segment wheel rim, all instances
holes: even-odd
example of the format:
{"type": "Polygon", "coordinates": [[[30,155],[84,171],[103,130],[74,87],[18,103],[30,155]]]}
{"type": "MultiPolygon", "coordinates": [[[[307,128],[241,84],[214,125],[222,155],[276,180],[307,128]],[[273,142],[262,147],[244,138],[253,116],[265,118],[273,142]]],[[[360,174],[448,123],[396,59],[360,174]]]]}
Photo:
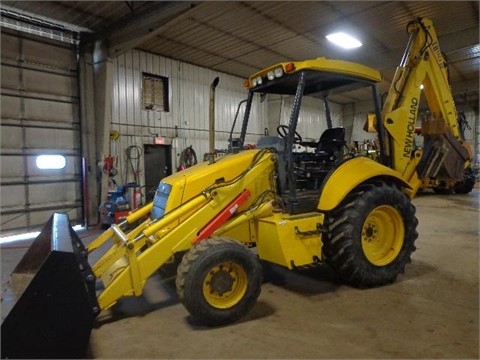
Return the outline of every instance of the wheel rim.
{"type": "Polygon", "coordinates": [[[232,262],[226,262],[217,265],[209,271],[203,283],[203,294],[205,299],[211,306],[222,309],[229,308],[239,303],[245,294],[247,289],[247,275],[243,267],[236,263],[232,262]]]}
{"type": "Polygon", "coordinates": [[[363,226],[361,235],[363,251],[368,261],[377,266],[384,266],[389,264],[395,260],[403,246],[405,230],[402,217],[398,210],[391,206],[383,205],[374,209],[369,213],[363,226]]]}

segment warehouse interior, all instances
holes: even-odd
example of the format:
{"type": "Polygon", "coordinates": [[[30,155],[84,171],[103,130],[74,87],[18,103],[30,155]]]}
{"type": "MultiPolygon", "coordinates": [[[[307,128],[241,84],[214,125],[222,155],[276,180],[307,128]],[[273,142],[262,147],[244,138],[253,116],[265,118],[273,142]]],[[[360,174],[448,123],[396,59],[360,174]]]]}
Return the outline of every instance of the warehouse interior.
{"type": "MultiPolygon", "coordinates": [[[[382,78],[376,84],[382,103],[391,88],[408,46],[407,24],[415,18],[432,19],[443,58],[448,64],[447,79],[459,121],[459,130],[469,151],[468,166],[476,178],[468,192],[440,188],[419,189],[411,201],[416,210],[418,238],[411,261],[392,284],[367,289],[348,286],[324,262],[311,269],[289,269],[262,261],[263,281],[260,297],[248,314],[232,324],[209,327],[189,315],[176,294],[177,259],[167,263],[145,282],[141,296],[126,296],[97,316],[87,338],[87,358],[479,358],[479,230],[480,191],[477,174],[480,167],[479,68],[480,60],[478,1],[13,1],[1,1],[1,160],[0,235],[2,286],[2,321],[8,316],[18,296],[11,293],[11,274],[55,212],[68,215],[68,223],[86,246],[137,210],[146,208],[160,191],[159,183],[205,161],[210,165],[232,153],[235,139],[241,138],[241,150],[256,149],[263,139],[280,136],[292,125],[292,110],[298,105],[293,95],[265,95],[245,103],[254,74],[275,64],[323,58],[360,63],[378,71],[382,78]],[[327,40],[326,35],[339,30],[355,35],[363,45],[353,49],[341,49],[327,40]],[[248,107],[250,118],[247,130],[241,126],[248,107]]],[[[368,131],[372,92],[369,88],[350,88],[322,99],[305,97],[295,127],[303,142],[316,142],[329,127],[343,128],[347,152],[382,162],[383,146],[376,131],[368,131]]],[[[433,116],[423,98],[415,122],[417,127],[433,116]]],[[[299,234],[312,237],[313,232],[295,229],[299,234]]]]}

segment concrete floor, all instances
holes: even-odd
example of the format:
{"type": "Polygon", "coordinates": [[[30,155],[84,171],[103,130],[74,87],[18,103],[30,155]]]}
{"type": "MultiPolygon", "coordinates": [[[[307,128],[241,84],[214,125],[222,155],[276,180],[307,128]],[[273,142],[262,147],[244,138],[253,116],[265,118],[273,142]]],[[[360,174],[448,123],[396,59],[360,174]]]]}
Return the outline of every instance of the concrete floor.
{"type": "MultiPolygon", "coordinates": [[[[251,358],[463,358],[479,359],[479,215],[480,191],[477,187],[470,195],[436,195],[429,193],[421,194],[414,199],[417,210],[419,236],[412,262],[394,284],[380,288],[361,290],[338,284],[330,270],[326,267],[301,273],[272,268],[265,275],[265,281],[258,302],[249,315],[235,324],[218,328],[207,328],[195,323],[178,300],[175,291],[174,277],[161,271],[149,280],[142,297],[122,299],[113,309],[102,313],[97,320],[91,336],[89,353],[92,358],[187,358],[192,359],[251,358]]],[[[25,244],[5,244],[1,252],[2,285],[25,251],[25,244]]],[[[7,306],[5,296],[2,300],[2,317],[7,306]]]]}

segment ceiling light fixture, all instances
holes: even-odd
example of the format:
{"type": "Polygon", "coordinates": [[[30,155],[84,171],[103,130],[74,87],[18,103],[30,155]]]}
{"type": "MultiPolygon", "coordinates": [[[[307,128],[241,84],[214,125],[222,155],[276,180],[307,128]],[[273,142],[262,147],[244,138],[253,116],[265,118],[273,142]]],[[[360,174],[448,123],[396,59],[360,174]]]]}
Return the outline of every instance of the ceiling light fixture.
{"type": "Polygon", "coordinates": [[[327,40],[328,40],[340,47],[347,49],[351,49],[360,47],[362,44],[360,41],[353,37],[347,34],[342,32],[337,32],[339,33],[333,33],[326,36],[327,40]]]}

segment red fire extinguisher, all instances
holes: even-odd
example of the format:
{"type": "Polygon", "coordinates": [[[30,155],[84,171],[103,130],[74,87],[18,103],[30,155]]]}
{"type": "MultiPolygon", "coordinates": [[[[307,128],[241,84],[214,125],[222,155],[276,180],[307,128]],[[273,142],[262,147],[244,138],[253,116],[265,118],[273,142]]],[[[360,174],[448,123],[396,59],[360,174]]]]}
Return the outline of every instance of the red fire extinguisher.
{"type": "Polygon", "coordinates": [[[140,187],[135,188],[135,189],[133,200],[133,205],[134,209],[141,207],[142,203],[142,193],[140,187]]]}

